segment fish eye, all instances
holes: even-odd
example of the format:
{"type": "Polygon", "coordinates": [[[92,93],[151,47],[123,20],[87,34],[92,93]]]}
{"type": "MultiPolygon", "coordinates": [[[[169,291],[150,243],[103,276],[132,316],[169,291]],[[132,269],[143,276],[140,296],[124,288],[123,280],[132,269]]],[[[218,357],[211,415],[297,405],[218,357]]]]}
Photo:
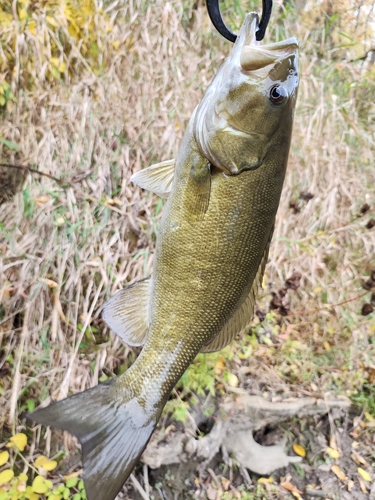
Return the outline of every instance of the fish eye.
{"type": "Polygon", "coordinates": [[[269,94],[269,98],[272,104],[275,105],[279,105],[285,102],[288,97],[288,93],[284,86],[277,84],[271,87],[269,94]]]}

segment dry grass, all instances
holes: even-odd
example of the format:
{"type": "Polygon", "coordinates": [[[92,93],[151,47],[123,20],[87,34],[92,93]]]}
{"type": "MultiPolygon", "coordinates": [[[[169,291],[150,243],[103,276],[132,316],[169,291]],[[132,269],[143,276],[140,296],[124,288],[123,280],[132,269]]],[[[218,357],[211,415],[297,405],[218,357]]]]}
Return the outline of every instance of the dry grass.
{"type": "MultiPolygon", "coordinates": [[[[147,276],[152,270],[154,242],[162,203],[129,183],[130,174],[152,163],[175,156],[188,119],[230,46],[213,32],[203,4],[133,0],[123,4],[116,2],[106,8],[112,29],[102,39],[103,66],[99,75],[87,68],[64,75],[60,81],[40,77],[33,89],[16,93],[18,104],[9,106],[0,125],[0,136],[18,146],[12,149],[0,142],[0,161],[29,164],[64,181],[65,188],[50,179],[25,172],[21,191],[0,206],[0,318],[1,420],[6,434],[22,427],[18,415],[49,396],[60,397],[86,389],[126,368],[135,355],[109,332],[99,317],[105,301],[126,283],[147,276]]],[[[350,301],[363,293],[362,282],[375,267],[375,231],[365,227],[370,218],[375,218],[375,129],[375,72],[364,61],[352,62],[337,58],[323,35],[323,19],[313,30],[293,15],[275,25],[268,38],[294,34],[301,40],[301,82],[290,161],[266,274],[267,292],[278,289],[294,269],[303,275],[301,288],[291,296],[291,314],[274,322],[284,338],[283,348],[267,351],[273,359],[272,377],[299,390],[312,385],[360,396],[365,385],[375,380],[375,315],[361,316],[361,306],[371,295],[350,301]],[[298,200],[301,190],[315,194],[309,202],[298,200]],[[371,210],[359,218],[360,206],[368,202],[371,210]],[[289,202],[298,201],[301,211],[294,215],[289,202]]],[[[259,353],[264,359],[266,347],[262,345],[259,353]]],[[[361,36],[353,28],[352,37],[361,36]]]]}

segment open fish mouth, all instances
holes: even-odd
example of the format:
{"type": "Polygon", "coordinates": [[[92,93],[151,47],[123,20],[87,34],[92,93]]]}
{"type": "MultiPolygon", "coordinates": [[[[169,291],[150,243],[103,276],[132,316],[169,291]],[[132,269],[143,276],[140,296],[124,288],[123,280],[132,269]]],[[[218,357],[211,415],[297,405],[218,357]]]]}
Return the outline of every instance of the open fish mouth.
{"type": "Polygon", "coordinates": [[[264,71],[258,71],[269,69],[268,66],[273,65],[279,60],[283,60],[286,57],[295,53],[298,49],[298,43],[297,38],[293,37],[277,42],[266,44],[262,44],[256,40],[256,33],[258,26],[258,16],[254,13],[248,14],[242,27],[236,42],[237,47],[233,50],[233,58],[237,59],[243,71],[251,71],[255,76],[264,77],[264,71]]]}

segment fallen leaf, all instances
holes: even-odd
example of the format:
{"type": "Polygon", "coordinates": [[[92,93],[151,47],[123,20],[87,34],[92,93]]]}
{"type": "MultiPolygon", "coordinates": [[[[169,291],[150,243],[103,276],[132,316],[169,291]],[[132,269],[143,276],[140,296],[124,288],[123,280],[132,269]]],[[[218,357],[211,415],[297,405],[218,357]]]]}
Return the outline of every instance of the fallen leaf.
{"type": "Polygon", "coordinates": [[[239,383],[239,379],[238,378],[235,374],[229,373],[228,375],[228,379],[227,381],[229,386],[232,387],[238,387],[239,383]]]}
{"type": "Polygon", "coordinates": [[[345,473],[341,470],[339,466],[335,465],[334,464],[331,468],[332,472],[341,480],[343,481],[347,478],[346,477],[345,473]]]}
{"type": "Polygon", "coordinates": [[[360,455],[355,451],[353,449],[353,451],[350,456],[351,456],[352,460],[358,465],[364,465],[366,468],[370,466],[369,465],[367,461],[360,455]]]}
{"type": "Polygon", "coordinates": [[[299,493],[295,491],[292,491],[292,495],[296,498],[298,499],[296,500],[303,500],[299,493]]]}
{"type": "Polygon", "coordinates": [[[223,487],[225,491],[228,491],[231,481],[228,479],[224,477],[221,477],[221,482],[223,487]]]}
{"type": "Polygon", "coordinates": [[[291,492],[295,492],[301,495],[302,491],[298,490],[298,488],[294,486],[291,482],[287,481],[279,484],[286,490],[291,492]]]}
{"type": "Polygon", "coordinates": [[[348,491],[351,492],[352,488],[353,490],[354,485],[354,481],[350,480],[349,479],[347,486],[348,491]]]}
{"type": "Polygon", "coordinates": [[[363,480],[368,481],[366,482],[371,482],[371,477],[369,473],[363,469],[359,467],[357,470],[358,474],[359,473],[363,480]]]}
{"type": "Polygon", "coordinates": [[[216,375],[220,375],[223,371],[225,368],[225,360],[223,356],[219,355],[217,359],[215,367],[215,371],[216,375]]]}
{"type": "Polygon", "coordinates": [[[262,477],[258,479],[258,483],[273,483],[273,481],[274,481],[272,476],[271,476],[267,478],[262,477]]]}
{"type": "Polygon", "coordinates": [[[360,486],[361,489],[364,494],[367,494],[367,490],[366,486],[364,482],[361,478],[358,478],[358,479],[360,486]]]}
{"type": "Polygon", "coordinates": [[[297,443],[294,443],[293,445],[293,449],[296,454],[302,457],[305,457],[306,455],[306,450],[302,446],[297,443]]]}
{"type": "Polygon", "coordinates": [[[336,459],[340,457],[340,453],[336,450],[332,448],[328,447],[326,450],[326,452],[331,458],[336,459]]]}

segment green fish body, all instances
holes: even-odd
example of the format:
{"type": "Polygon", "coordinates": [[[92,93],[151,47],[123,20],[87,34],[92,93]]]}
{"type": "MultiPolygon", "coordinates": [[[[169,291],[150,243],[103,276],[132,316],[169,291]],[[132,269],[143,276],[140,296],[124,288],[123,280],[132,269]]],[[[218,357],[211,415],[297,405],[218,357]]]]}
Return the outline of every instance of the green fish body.
{"type": "Polygon", "coordinates": [[[103,316],[108,325],[129,345],[143,345],[142,352],[130,369],[109,384],[103,384],[34,412],[28,417],[37,422],[65,429],[78,437],[82,445],[85,486],[89,500],[113,500],[134,467],[150,438],[172,389],[198,353],[220,350],[230,342],[252,318],[256,291],[261,282],[271,240],[287,164],[298,83],[298,64],[297,41],[293,38],[273,44],[261,45],[254,40],[258,17],[253,12],[247,16],[230,55],[221,67],[191,119],[176,161],[166,162],[145,169],[132,177],[134,182],[168,199],[165,205],[157,240],[154,271],[150,278],[131,285],[118,293],[105,306],[103,316]]]}

